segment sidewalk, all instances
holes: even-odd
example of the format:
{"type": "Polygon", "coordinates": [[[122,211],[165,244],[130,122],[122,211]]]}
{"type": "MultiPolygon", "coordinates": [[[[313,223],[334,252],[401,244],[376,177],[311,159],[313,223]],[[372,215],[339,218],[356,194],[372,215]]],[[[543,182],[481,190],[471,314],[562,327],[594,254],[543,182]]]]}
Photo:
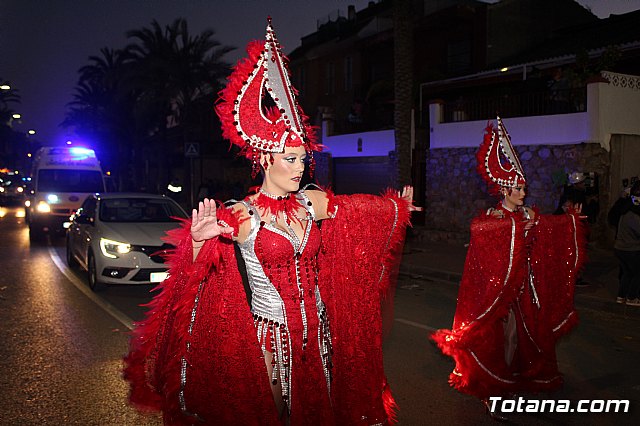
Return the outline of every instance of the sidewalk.
{"type": "MultiPolygon", "coordinates": [[[[406,242],[400,269],[400,274],[411,279],[423,282],[427,285],[431,282],[446,283],[457,286],[461,280],[467,249],[462,245],[428,242],[418,243],[409,238],[406,242]]],[[[588,251],[589,260],[581,277],[590,285],[576,287],[575,298],[576,307],[582,307],[596,309],[631,318],[640,320],[640,307],[629,306],[615,303],[618,289],[618,262],[612,251],[589,246],[588,251]]]]}

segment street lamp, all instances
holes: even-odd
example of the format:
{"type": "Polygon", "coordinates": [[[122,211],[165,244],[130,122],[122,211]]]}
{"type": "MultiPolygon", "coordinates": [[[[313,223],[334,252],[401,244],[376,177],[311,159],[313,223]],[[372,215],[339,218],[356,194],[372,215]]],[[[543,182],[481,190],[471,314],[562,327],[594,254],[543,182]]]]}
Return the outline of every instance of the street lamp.
{"type": "Polygon", "coordinates": [[[13,119],[19,119],[21,118],[21,114],[17,113],[14,113],[12,116],[13,119]]]}
{"type": "Polygon", "coordinates": [[[8,85],[5,84],[1,85],[0,86],[0,90],[9,90],[12,88],[8,85]]]}
{"type": "Polygon", "coordinates": [[[26,132],[30,135],[32,135],[36,134],[36,131],[34,130],[28,130],[28,132],[26,132]]]}

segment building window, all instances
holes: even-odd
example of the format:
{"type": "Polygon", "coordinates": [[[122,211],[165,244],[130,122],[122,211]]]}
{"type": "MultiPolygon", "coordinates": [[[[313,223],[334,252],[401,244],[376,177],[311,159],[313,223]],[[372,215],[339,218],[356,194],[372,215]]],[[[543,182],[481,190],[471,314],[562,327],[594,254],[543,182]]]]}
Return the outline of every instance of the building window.
{"type": "Polygon", "coordinates": [[[462,40],[464,41],[450,42],[447,47],[447,68],[450,73],[461,73],[470,70],[471,66],[471,44],[469,40],[462,40]]]}
{"type": "Polygon", "coordinates": [[[335,64],[332,62],[328,62],[325,66],[325,94],[329,95],[334,94],[335,90],[335,64]]]}
{"type": "Polygon", "coordinates": [[[344,89],[345,91],[349,91],[352,89],[353,81],[352,82],[353,76],[353,69],[352,58],[351,56],[347,56],[344,60],[344,89]]]}

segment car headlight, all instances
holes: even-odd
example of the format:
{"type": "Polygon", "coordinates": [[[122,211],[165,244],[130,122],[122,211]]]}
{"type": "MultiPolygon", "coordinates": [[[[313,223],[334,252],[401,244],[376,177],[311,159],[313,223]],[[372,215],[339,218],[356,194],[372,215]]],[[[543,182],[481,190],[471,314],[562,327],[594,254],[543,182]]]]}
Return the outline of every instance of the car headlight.
{"type": "Polygon", "coordinates": [[[100,238],[100,248],[102,253],[105,257],[112,258],[117,258],[119,254],[123,254],[127,253],[131,251],[131,245],[127,243],[120,242],[103,238],[100,238]]]}
{"type": "Polygon", "coordinates": [[[37,205],[36,210],[41,213],[50,213],[51,211],[50,205],[46,202],[44,201],[40,201],[37,205]]]}

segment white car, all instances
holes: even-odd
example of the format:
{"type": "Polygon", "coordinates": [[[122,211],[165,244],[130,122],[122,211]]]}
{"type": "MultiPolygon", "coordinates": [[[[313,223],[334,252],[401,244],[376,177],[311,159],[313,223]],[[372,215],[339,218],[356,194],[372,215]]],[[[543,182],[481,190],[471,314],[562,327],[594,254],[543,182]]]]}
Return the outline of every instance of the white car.
{"type": "Polygon", "coordinates": [[[165,196],[140,193],[116,193],[92,194],[83,203],[81,207],[71,218],[71,222],[67,231],[66,248],[67,262],[71,268],[79,265],[88,272],[89,286],[95,291],[107,284],[143,284],[158,283],[166,279],[167,271],[162,254],[173,247],[162,241],[167,231],[179,227],[181,223],[175,218],[188,218],[186,212],[173,200],[165,196]]]}

